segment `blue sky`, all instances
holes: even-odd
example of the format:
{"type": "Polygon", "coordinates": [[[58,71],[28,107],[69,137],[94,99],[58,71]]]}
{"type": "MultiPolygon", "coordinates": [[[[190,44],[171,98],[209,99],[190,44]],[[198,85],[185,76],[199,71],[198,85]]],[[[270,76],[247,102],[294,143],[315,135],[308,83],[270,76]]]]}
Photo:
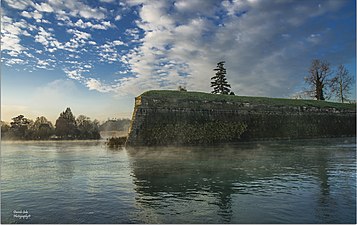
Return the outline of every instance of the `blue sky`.
{"type": "MultiPolygon", "coordinates": [[[[356,76],[356,6],[355,0],[216,0],[97,0],[50,0],[42,1],[20,0],[2,0],[1,54],[1,69],[2,79],[1,88],[2,120],[8,121],[19,113],[33,119],[42,115],[54,121],[68,105],[76,116],[82,114],[101,120],[109,118],[131,117],[135,97],[145,91],[152,89],[176,89],[179,85],[186,86],[188,90],[210,92],[210,78],[218,61],[226,60],[227,78],[234,92],[239,95],[282,97],[288,98],[301,91],[312,59],[317,58],[329,61],[333,69],[342,63],[347,67],[351,75],[356,76]]],[[[356,93],[353,87],[353,99],[356,93]]]]}

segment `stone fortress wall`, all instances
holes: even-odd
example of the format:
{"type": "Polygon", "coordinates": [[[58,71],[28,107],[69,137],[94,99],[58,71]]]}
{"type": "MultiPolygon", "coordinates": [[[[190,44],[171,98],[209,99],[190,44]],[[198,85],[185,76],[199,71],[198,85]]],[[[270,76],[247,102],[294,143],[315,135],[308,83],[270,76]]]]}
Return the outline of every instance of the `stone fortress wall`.
{"type": "Polygon", "coordinates": [[[231,96],[216,95],[194,92],[164,91],[149,91],[136,98],[132,121],[126,145],[131,146],[189,145],[222,143],[252,140],[298,139],[309,138],[334,137],[356,136],[356,105],[324,102],[320,102],[312,100],[300,100],[231,96]]]}

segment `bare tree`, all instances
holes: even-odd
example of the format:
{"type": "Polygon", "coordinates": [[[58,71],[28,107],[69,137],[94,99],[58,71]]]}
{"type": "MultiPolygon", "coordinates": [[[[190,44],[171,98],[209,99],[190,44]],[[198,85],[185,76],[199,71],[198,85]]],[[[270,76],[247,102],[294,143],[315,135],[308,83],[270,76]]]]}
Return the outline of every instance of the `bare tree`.
{"type": "Polygon", "coordinates": [[[347,98],[350,94],[351,86],[353,83],[353,77],[349,75],[349,71],[343,66],[345,65],[339,65],[336,75],[336,76],[331,79],[330,84],[331,91],[343,104],[349,98],[347,98]]]}
{"type": "Polygon", "coordinates": [[[325,100],[324,92],[324,88],[327,83],[329,82],[328,77],[330,76],[331,72],[330,65],[328,62],[317,59],[314,59],[309,70],[309,76],[305,77],[305,81],[310,87],[309,93],[318,100],[325,100]]]}

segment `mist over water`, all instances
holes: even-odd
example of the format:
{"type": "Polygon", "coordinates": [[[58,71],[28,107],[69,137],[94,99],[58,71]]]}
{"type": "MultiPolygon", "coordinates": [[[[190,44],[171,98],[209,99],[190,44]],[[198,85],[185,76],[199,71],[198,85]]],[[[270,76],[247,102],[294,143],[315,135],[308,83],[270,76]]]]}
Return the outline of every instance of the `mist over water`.
{"type": "Polygon", "coordinates": [[[102,142],[2,142],[1,147],[1,223],[8,223],[356,223],[356,142],[354,137],[346,139],[323,139],[294,141],[256,142],[243,143],[227,146],[218,146],[171,148],[148,148],[113,150],[107,149],[102,142]],[[14,218],[14,210],[25,210],[32,216],[27,219],[14,218]]]}

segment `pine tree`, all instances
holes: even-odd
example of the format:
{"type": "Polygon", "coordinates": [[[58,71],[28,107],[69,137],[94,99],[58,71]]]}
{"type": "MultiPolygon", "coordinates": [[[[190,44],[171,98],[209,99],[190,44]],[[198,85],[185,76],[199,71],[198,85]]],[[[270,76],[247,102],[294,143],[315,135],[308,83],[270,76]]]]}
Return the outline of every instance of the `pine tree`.
{"type": "Polygon", "coordinates": [[[213,87],[213,89],[212,93],[215,94],[228,94],[230,93],[230,89],[228,88],[232,87],[228,83],[226,79],[226,70],[224,67],[224,61],[222,61],[217,63],[217,68],[214,69],[216,72],[215,76],[214,76],[210,79],[214,81],[211,82],[211,87],[213,87]]]}

